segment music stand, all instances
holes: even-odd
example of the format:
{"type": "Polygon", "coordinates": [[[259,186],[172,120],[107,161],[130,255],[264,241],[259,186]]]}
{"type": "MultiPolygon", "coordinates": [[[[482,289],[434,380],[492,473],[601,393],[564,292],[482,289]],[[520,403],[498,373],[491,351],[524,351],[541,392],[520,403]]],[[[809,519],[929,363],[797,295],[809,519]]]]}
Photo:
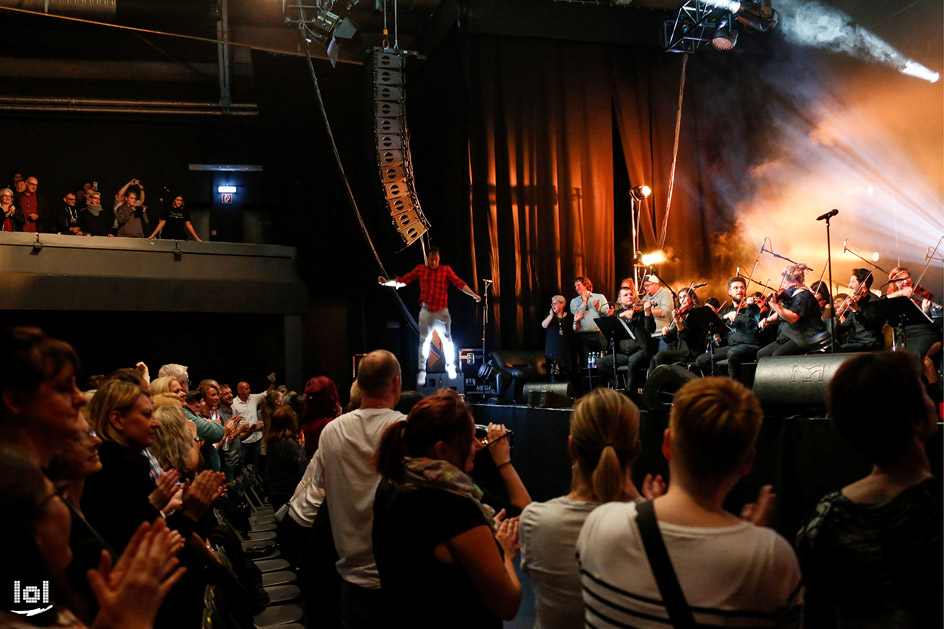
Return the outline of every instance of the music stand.
{"type": "Polygon", "coordinates": [[[706,348],[706,352],[709,353],[711,360],[711,372],[713,375],[714,369],[714,360],[713,351],[711,351],[711,335],[714,330],[718,330],[725,326],[723,322],[714,311],[714,310],[707,306],[702,306],[693,309],[688,315],[683,325],[690,333],[689,339],[693,338],[690,334],[694,333],[694,338],[707,338],[708,342],[706,348]]]}
{"type": "Polygon", "coordinates": [[[616,349],[617,342],[623,340],[636,340],[636,337],[630,328],[626,320],[618,316],[608,316],[604,317],[595,318],[594,321],[603,333],[610,341],[612,347],[613,363],[613,379],[614,389],[618,388],[618,375],[616,357],[617,352],[616,349]]]}
{"type": "Polygon", "coordinates": [[[932,319],[917,306],[912,299],[901,296],[888,299],[886,298],[872,302],[879,310],[886,320],[894,329],[892,350],[897,350],[897,339],[901,337],[903,346],[907,348],[907,339],[906,326],[926,324],[933,324],[932,319]]]}

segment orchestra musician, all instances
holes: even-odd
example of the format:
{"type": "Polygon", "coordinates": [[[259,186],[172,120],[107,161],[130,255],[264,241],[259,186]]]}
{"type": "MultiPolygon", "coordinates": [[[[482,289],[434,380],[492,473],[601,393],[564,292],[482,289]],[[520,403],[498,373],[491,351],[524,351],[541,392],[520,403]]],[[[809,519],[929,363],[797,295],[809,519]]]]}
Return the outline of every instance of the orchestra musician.
{"type": "Polygon", "coordinates": [[[804,283],[805,273],[810,268],[803,263],[786,266],[782,275],[784,288],[770,296],[767,300],[773,313],[759,321],[759,327],[763,328],[777,320],[781,321],[778,335],[775,341],[758,351],[757,357],[793,355],[806,353],[829,339],[829,334],[821,317],[821,312],[815,296],[804,283]]]}
{"type": "Polygon", "coordinates": [[[840,344],[841,352],[876,351],[884,348],[884,336],[882,330],[884,323],[882,315],[874,303],[880,299],[870,291],[874,279],[870,270],[862,268],[853,268],[848,287],[852,293],[837,307],[837,316],[840,322],[837,326],[837,337],[844,337],[845,341],[840,344]]]}
{"type": "MultiPolygon", "coordinates": [[[[889,299],[902,297],[911,299],[926,314],[930,314],[934,306],[933,295],[919,286],[914,285],[909,269],[902,267],[894,267],[889,274],[889,280],[893,281],[886,295],[889,299]]],[[[942,340],[942,333],[939,327],[929,322],[923,322],[919,324],[905,326],[905,348],[915,354],[922,360],[934,343],[942,340]]],[[[894,322],[888,323],[894,326],[894,322]]]]}
{"type": "Polygon", "coordinates": [[[586,361],[589,352],[599,352],[605,349],[606,341],[594,320],[609,313],[606,297],[602,294],[593,292],[593,283],[588,277],[578,276],[575,280],[575,290],[579,294],[570,301],[570,311],[574,317],[574,327],[578,357],[581,362],[586,361]]]}
{"type": "Polygon", "coordinates": [[[824,281],[817,281],[810,286],[810,290],[813,294],[819,306],[822,320],[827,321],[831,320],[833,311],[832,298],[828,287],[824,281]]]}
{"type": "Polygon", "coordinates": [[[670,349],[662,349],[664,343],[660,343],[660,351],[653,357],[650,363],[650,369],[654,369],[660,365],[681,362],[694,361],[696,356],[706,345],[705,338],[693,338],[693,334],[685,326],[685,322],[690,312],[700,304],[694,290],[686,287],[679,291],[679,308],[671,311],[672,320],[669,326],[662,329],[662,338],[665,344],[669,345],[670,349]]]}
{"type": "Polygon", "coordinates": [[[747,296],[746,280],[738,275],[727,280],[727,289],[732,303],[719,312],[720,317],[728,327],[727,345],[713,350],[713,356],[706,352],[697,356],[696,365],[704,375],[722,375],[726,372],[731,378],[742,381],[742,364],[754,360],[758,351],[762,345],[762,333],[758,326],[761,314],[754,295],[747,296]],[[715,374],[710,373],[712,358],[714,360],[715,374]]]}
{"type": "MultiPolygon", "coordinates": [[[[619,340],[616,350],[616,366],[629,366],[626,379],[627,392],[635,392],[639,387],[636,378],[637,367],[646,363],[649,358],[649,340],[656,327],[655,320],[651,313],[651,303],[647,301],[638,302],[633,280],[627,277],[619,293],[618,306],[612,315],[625,319],[636,339],[619,340]]],[[[614,355],[610,352],[601,358],[598,367],[601,374],[611,379],[614,372],[614,355]]]]}

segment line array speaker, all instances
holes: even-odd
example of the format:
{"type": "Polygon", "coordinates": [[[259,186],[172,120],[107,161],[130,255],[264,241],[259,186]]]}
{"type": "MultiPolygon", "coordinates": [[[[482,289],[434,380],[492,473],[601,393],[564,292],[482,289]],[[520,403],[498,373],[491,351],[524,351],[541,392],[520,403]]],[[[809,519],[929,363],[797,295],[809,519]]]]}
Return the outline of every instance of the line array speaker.
{"type": "Polygon", "coordinates": [[[405,64],[409,53],[377,47],[373,49],[371,58],[374,86],[374,109],[375,121],[374,130],[378,169],[386,204],[390,214],[392,223],[406,246],[411,245],[429,230],[429,224],[421,208],[415,192],[405,108],[405,64]]]}

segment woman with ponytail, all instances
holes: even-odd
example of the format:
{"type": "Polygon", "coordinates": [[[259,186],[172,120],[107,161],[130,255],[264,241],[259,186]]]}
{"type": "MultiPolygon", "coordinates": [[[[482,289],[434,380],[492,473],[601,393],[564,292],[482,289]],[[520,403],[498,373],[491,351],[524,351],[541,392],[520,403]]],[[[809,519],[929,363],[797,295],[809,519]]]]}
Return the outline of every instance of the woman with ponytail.
{"type": "MultiPolygon", "coordinates": [[[[639,501],[643,499],[630,480],[631,467],[641,448],[639,437],[640,411],[629,398],[613,390],[598,388],[579,399],[571,416],[568,444],[572,459],[572,489],[569,494],[543,503],[533,502],[521,514],[519,531],[522,555],[522,568],[531,578],[536,600],[537,626],[546,629],[584,626],[584,607],[575,552],[576,541],[584,521],[593,509],[603,503],[615,501],[639,501]]],[[[647,476],[643,487],[649,499],[665,491],[661,477],[647,476]]]]}
{"type": "Polygon", "coordinates": [[[405,421],[396,422],[387,429],[375,457],[376,468],[383,477],[374,505],[373,549],[390,620],[388,626],[502,628],[502,621],[516,617],[522,590],[512,563],[518,550],[518,518],[504,519],[481,501],[482,493],[469,476],[476,453],[483,447],[475,437],[474,423],[468,408],[454,391],[444,390],[417,403],[405,421]]]}

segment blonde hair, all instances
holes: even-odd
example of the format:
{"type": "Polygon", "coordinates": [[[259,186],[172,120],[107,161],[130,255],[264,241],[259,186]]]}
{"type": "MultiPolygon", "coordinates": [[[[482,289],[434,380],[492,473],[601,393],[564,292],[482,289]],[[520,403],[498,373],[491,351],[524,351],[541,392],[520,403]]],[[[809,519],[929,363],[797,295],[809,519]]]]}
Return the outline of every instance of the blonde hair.
{"type": "Polygon", "coordinates": [[[678,390],[674,397],[669,423],[673,453],[681,465],[692,478],[717,481],[729,476],[743,462],[745,454],[754,446],[762,421],[762,410],[759,402],[751,391],[733,379],[720,377],[706,377],[691,381],[678,390]]]}
{"type": "Polygon", "coordinates": [[[154,416],[160,425],[156,430],[153,442],[149,447],[150,452],[156,457],[165,470],[173,468],[185,472],[191,471],[189,460],[194,446],[193,435],[189,427],[189,422],[186,418],[180,406],[164,405],[154,411],[154,416]]]}
{"type": "Polygon", "coordinates": [[[559,294],[557,295],[552,296],[551,301],[553,303],[557,302],[558,303],[565,304],[566,300],[564,296],[559,294]]]}
{"type": "Polygon", "coordinates": [[[639,446],[638,442],[640,419],[639,409],[629,398],[610,389],[598,388],[579,399],[570,420],[570,433],[579,472],[586,478],[594,499],[600,502],[607,502],[619,499],[623,492],[626,471],[638,453],[639,446]]]}
{"type": "Polygon", "coordinates": [[[124,439],[116,428],[112,424],[109,417],[114,410],[123,415],[132,409],[141,395],[148,395],[140,386],[130,382],[121,380],[108,380],[102,384],[96,392],[88,406],[88,414],[90,422],[102,440],[119,443],[125,445],[124,439]]]}
{"type": "Polygon", "coordinates": [[[151,394],[156,397],[158,394],[169,393],[170,383],[177,380],[177,378],[173,376],[164,376],[153,380],[150,384],[151,394]]]}
{"type": "Polygon", "coordinates": [[[169,392],[165,392],[153,396],[152,403],[152,407],[155,411],[159,408],[171,406],[182,409],[182,403],[177,395],[169,392]]]}
{"type": "Polygon", "coordinates": [[[805,279],[805,272],[812,269],[803,263],[800,263],[787,266],[782,273],[783,277],[799,284],[803,284],[805,279]]]}

